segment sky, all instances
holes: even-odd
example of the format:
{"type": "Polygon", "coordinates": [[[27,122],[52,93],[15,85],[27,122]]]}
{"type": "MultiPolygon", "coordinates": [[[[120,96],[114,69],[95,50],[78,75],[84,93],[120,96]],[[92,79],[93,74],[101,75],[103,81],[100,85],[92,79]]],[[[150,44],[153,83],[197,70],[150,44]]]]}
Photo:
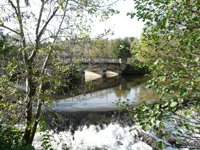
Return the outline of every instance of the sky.
{"type": "Polygon", "coordinates": [[[144,26],[144,22],[140,21],[139,22],[135,16],[132,20],[129,15],[128,17],[126,13],[131,12],[135,10],[134,8],[134,4],[133,0],[119,0],[114,7],[114,8],[119,10],[120,12],[120,13],[113,16],[105,22],[96,22],[93,27],[92,30],[92,35],[94,36],[103,32],[104,32],[104,29],[108,29],[113,27],[113,30],[115,34],[113,36],[109,36],[109,38],[115,39],[115,38],[134,37],[140,38],[141,33],[144,26]]]}
{"type": "MultiPolygon", "coordinates": [[[[142,32],[142,28],[144,27],[144,23],[142,21],[138,21],[136,17],[132,19],[131,20],[130,16],[127,16],[127,13],[130,12],[134,11],[134,4],[133,0],[119,0],[114,6],[113,8],[118,10],[121,12],[111,17],[107,21],[103,22],[98,22],[98,21],[93,24],[92,31],[92,35],[90,36],[94,37],[98,35],[99,34],[104,33],[104,30],[107,29],[112,28],[112,31],[114,31],[114,35],[110,36],[107,36],[111,39],[121,38],[128,37],[135,37],[139,39],[142,32]]],[[[36,3],[40,0],[31,0],[32,2],[36,3]]],[[[34,7],[33,10],[37,10],[37,7],[34,7]]],[[[34,6],[33,4],[32,7],[34,6]]],[[[39,10],[38,11],[39,13],[39,10]]]]}

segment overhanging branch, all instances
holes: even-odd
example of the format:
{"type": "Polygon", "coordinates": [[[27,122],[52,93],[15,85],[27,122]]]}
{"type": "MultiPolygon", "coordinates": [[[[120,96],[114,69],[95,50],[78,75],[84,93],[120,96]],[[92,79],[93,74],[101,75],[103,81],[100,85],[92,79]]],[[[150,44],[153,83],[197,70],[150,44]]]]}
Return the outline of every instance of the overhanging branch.
{"type": "Polygon", "coordinates": [[[3,25],[2,23],[0,26],[1,27],[6,28],[7,29],[19,35],[21,34],[16,31],[8,27],[3,25]]]}

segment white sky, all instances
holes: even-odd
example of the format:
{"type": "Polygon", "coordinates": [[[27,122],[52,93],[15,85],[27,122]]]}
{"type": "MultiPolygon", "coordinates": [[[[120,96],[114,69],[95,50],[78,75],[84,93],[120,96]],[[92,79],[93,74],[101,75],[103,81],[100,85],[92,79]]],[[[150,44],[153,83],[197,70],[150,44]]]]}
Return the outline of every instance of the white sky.
{"type": "Polygon", "coordinates": [[[112,36],[108,36],[113,39],[115,38],[134,37],[140,38],[144,24],[142,21],[138,21],[136,17],[135,16],[132,20],[129,15],[128,17],[126,13],[134,11],[134,4],[133,0],[119,0],[114,8],[119,10],[120,12],[120,13],[113,16],[108,20],[105,22],[99,22],[95,23],[92,32],[92,36],[94,36],[96,35],[104,32],[104,29],[112,28],[114,26],[113,30],[115,34],[112,36]]]}
{"type": "MultiPolygon", "coordinates": [[[[112,32],[113,30],[115,34],[112,37],[110,34],[109,38],[113,39],[118,38],[131,37],[135,37],[140,38],[140,36],[142,32],[142,28],[144,27],[144,23],[141,21],[137,21],[137,19],[135,16],[132,20],[129,15],[128,17],[126,13],[134,11],[134,4],[133,0],[118,0],[120,1],[116,3],[114,7],[114,9],[116,9],[120,11],[120,13],[113,16],[105,22],[96,22],[93,24],[92,33],[92,37],[94,37],[98,35],[99,34],[104,33],[104,30],[107,29],[112,28],[112,32]]],[[[36,3],[40,0],[31,0],[32,2],[36,3]]],[[[35,7],[36,9],[38,8],[36,7],[35,7]]]]}

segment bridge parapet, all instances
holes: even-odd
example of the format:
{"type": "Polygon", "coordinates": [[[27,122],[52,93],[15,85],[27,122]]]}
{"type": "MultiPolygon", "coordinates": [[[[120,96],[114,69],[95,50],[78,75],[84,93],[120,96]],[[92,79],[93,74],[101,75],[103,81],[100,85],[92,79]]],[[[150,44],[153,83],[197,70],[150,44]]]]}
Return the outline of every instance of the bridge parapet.
{"type": "Polygon", "coordinates": [[[82,62],[83,63],[103,63],[116,64],[127,63],[127,59],[125,58],[116,58],[118,59],[114,58],[97,58],[85,57],[78,59],[77,59],[73,57],[64,57],[60,59],[57,61],[61,60],[65,62],[66,63],[71,63],[78,60],[82,62]]]}
{"type": "Polygon", "coordinates": [[[83,63],[90,63],[88,62],[97,63],[114,63],[112,64],[116,63],[120,63],[120,60],[118,59],[104,58],[82,58],[81,61],[83,63]]]}

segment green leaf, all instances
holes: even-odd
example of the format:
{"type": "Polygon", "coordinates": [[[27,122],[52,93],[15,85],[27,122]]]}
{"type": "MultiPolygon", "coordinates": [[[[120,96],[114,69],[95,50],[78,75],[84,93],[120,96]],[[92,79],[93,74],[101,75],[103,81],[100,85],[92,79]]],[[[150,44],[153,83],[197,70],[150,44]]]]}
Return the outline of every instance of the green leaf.
{"type": "Polygon", "coordinates": [[[149,126],[147,125],[143,125],[142,128],[143,130],[148,131],[149,130],[149,126]]]}
{"type": "Polygon", "coordinates": [[[200,40],[200,35],[196,40],[196,41],[200,40]]]}
{"type": "Polygon", "coordinates": [[[200,5],[200,1],[198,0],[195,2],[196,5],[200,5]]]}
{"type": "Polygon", "coordinates": [[[172,77],[172,80],[178,80],[178,78],[176,77],[172,77]]]}
{"type": "Polygon", "coordinates": [[[154,107],[157,109],[159,109],[159,104],[155,104],[154,107]]]}
{"type": "Polygon", "coordinates": [[[167,80],[166,79],[166,76],[160,76],[160,80],[163,81],[167,80]]]}
{"type": "Polygon", "coordinates": [[[160,129],[156,132],[159,133],[160,133],[161,130],[160,129]]]}
{"type": "Polygon", "coordinates": [[[172,102],[170,105],[170,107],[175,107],[177,104],[177,102],[172,102]]]}
{"type": "Polygon", "coordinates": [[[200,77],[196,77],[195,80],[197,82],[199,82],[200,81],[200,77]]]}
{"type": "Polygon", "coordinates": [[[164,18],[162,21],[164,25],[168,26],[169,19],[168,18],[164,18]]]}
{"type": "Polygon", "coordinates": [[[183,101],[183,98],[178,98],[178,101],[181,103],[183,103],[184,99],[183,101]]]}
{"type": "Polygon", "coordinates": [[[140,53],[138,52],[133,53],[134,56],[136,56],[140,53]]]}
{"type": "Polygon", "coordinates": [[[199,58],[197,56],[194,61],[197,62],[199,61],[199,58]]]}
{"type": "Polygon", "coordinates": [[[188,130],[190,130],[190,125],[188,124],[184,124],[185,128],[188,130]]]}
{"type": "Polygon", "coordinates": [[[152,123],[155,121],[155,117],[151,117],[150,120],[152,123]]]}
{"type": "Polygon", "coordinates": [[[176,144],[181,144],[181,142],[180,141],[176,141],[176,144]]]}
{"type": "Polygon", "coordinates": [[[153,148],[157,146],[157,142],[153,142],[151,145],[153,148]]]}
{"type": "Polygon", "coordinates": [[[181,130],[176,130],[181,134],[183,134],[181,130]]]}
{"type": "Polygon", "coordinates": [[[167,106],[169,102],[167,101],[166,100],[163,104],[163,106],[167,106]]]}
{"type": "Polygon", "coordinates": [[[161,141],[159,141],[158,147],[162,149],[166,148],[165,147],[165,144],[161,141]]]}
{"type": "Polygon", "coordinates": [[[155,64],[156,66],[159,61],[159,59],[158,59],[154,62],[154,66],[155,64]]]}
{"type": "Polygon", "coordinates": [[[137,67],[139,64],[140,63],[135,63],[133,64],[137,67]]]}
{"type": "Polygon", "coordinates": [[[192,116],[188,115],[185,115],[187,116],[184,118],[188,119],[192,116]]]}
{"type": "Polygon", "coordinates": [[[165,22],[166,27],[169,26],[169,19],[167,17],[166,24],[165,22]]]}
{"type": "Polygon", "coordinates": [[[134,129],[130,129],[129,132],[131,132],[133,130],[137,130],[137,128],[132,128],[134,129]]]}
{"type": "Polygon", "coordinates": [[[197,7],[195,5],[192,9],[193,11],[197,11],[197,7]]]}
{"type": "Polygon", "coordinates": [[[194,50],[196,48],[192,45],[190,45],[189,48],[190,50],[194,50]]]}
{"type": "Polygon", "coordinates": [[[160,116],[158,116],[158,120],[162,121],[160,120],[164,119],[160,116]]]}

